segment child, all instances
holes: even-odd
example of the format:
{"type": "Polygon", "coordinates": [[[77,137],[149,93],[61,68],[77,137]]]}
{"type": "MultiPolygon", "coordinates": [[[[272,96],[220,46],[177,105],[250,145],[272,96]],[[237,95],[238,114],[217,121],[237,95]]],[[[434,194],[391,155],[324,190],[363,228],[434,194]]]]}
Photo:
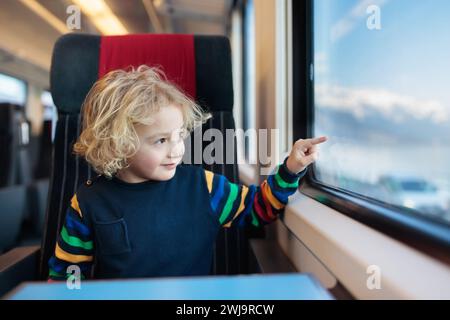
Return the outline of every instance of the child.
{"type": "Polygon", "coordinates": [[[77,155],[83,156],[100,176],[81,185],[71,200],[61,232],[56,245],[55,253],[49,261],[49,278],[55,280],[66,279],[69,265],[77,265],[81,271],[81,278],[119,278],[206,275],[210,272],[214,242],[220,227],[249,224],[260,226],[274,221],[298,187],[299,179],[305,175],[307,166],[316,160],[318,153],[315,145],[326,141],[326,137],[302,140],[296,142],[288,158],[259,186],[252,185],[248,187],[229,182],[225,177],[192,165],[179,165],[184,153],[184,138],[194,127],[194,123],[203,122],[209,117],[196,104],[173,85],[163,80],[159,71],[145,66],[127,72],[122,70],[112,71],[96,82],[88,94],[83,105],[83,130],[73,149],[77,155]],[[95,261],[95,275],[91,270],[95,261]]]}

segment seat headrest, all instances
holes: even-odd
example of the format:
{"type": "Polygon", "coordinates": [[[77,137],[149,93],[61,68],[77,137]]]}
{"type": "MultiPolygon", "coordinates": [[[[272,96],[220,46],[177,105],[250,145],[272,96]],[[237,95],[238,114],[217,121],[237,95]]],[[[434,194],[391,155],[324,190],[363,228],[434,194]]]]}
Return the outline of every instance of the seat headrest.
{"type": "Polygon", "coordinates": [[[233,107],[233,95],[230,46],[228,38],[221,36],[204,36],[171,34],[167,35],[149,34],[144,34],[120,36],[98,36],[72,33],[60,37],[55,44],[53,52],[50,78],[52,97],[59,112],[73,114],[77,114],[88,92],[96,80],[111,70],[122,69],[143,64],[151,66],[157,66],[164,71],[168,79],[176,84],[205,108],[210,111],[231,111],[233,107]]]}

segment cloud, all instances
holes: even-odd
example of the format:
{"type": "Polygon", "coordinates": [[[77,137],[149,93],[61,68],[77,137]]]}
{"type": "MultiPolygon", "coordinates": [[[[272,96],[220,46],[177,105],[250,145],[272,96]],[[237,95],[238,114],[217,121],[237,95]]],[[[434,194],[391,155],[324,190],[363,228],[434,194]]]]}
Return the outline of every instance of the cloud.
{"type": "Polygon", "coordinates": [[[314,56],[314,73],[317,74],[324,74],[328,73],[329,70],[328,57],[327,53],[323,52],[316,52],[314,56]]]}
{"type": "Polygon", "coordinates": [[[344,37],[352,31],[356,26],[359,21],[363,18],[367,16],[366,10],[369,6],[374,5],[380,7],[380,8],[390,0],[360,0],[356,5],[349,10],[345,17],[336,22],[331,28],[331,32],[330,36],[333,43],[344,37]]]}
{"type": "Polygon", "coordinates": [[[337,110],[347,112],[352,114],[357,118],[361,119],[373,112],[381,113],[384,117],[390,118],[397,122],[407,121],[411,117],[420,120],[424,120],[429,119],[435,123],[440,124],[449,120],[449,110],[437,100],[420,100],[412,96],[398,94],[385,89],[363,88],[353,88],[340,86],[320,85],[316,85],[315,88],[316,93],[315,98],[315,102],[319,107],[337,110]]]}

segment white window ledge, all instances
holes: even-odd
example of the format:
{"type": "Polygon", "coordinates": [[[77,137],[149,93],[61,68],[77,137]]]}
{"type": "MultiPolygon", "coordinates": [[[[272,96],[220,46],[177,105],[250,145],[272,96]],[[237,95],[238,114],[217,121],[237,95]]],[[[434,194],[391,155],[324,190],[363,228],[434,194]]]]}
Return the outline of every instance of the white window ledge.
{"type": "Polygon", "coordinates": [[[354,220],[298,192],[290,198],[282,221],[287,227],[326,267],[357,299],[450,299],[450,267],[428,256],[354,220]],[[367,280],[374,273],[367,273],[367,268],[372,265],[378,266],[381,273],[381,288],[370,290],[367,285],[367,280]]]}

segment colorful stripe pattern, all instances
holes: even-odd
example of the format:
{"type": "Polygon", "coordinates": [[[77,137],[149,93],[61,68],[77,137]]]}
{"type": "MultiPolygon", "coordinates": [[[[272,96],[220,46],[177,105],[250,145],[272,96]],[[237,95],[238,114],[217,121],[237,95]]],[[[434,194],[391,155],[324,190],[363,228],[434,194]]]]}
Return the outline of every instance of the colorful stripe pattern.
{"type": "Polygon", "coordinates": [[[299,174],[293,174],[288,171],[283,163],[276,168],[276,172],[263,181],[260,186],[251,185],[249,187],[232,183],[227,180],[224,176],[215,174],[213,172],[205,170],[205,175],[210,198],[211,207],[214,214],[218,217],[220,224],[224,227],[229,227],[233,224],[241,226],[250,223],[257,227],[261,225],[265,225],[274,221],[283,210],[288,201],[288,197],[294,193],[298,187],[300,177],[304,175],[305,171],[299,174]]]}
{"type": "Polygon", "coordinates": [[[57,241],[54,254],[49,261],[49,279],[54,280],[62,280],[67,278],[66,270],[68,266],[76,264],[81,270],[82,275],[81,278],[87,278],[90,273],[93,259],[93,252],[94,248],[91,229],[85,223],[82,212],[81,213],[76,194],[71,198],[71,204],[67,211],[65,221],[57,241]]]}

